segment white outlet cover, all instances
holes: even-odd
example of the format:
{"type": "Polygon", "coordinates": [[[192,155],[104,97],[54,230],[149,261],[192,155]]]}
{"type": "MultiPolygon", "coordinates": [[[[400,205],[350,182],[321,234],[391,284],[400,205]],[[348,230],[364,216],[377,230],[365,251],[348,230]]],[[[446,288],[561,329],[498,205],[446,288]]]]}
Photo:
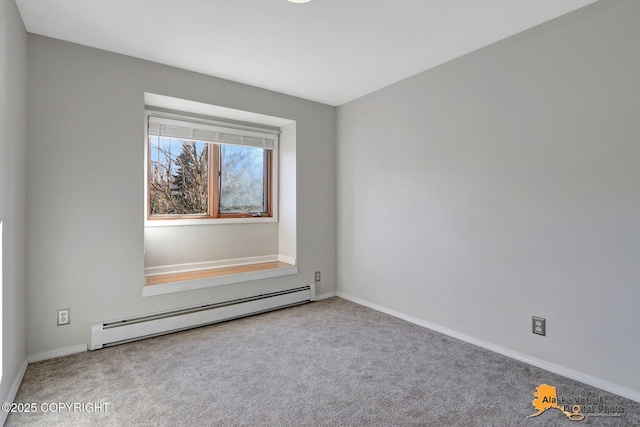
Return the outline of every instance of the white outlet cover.
{"type": "Polygon", "coordinates": [[[57,315],[57,324],[58,326],[71,324],[70,323],[70,309],[66,308],[68,309],[62,309],[58,310],[57,315]]]}

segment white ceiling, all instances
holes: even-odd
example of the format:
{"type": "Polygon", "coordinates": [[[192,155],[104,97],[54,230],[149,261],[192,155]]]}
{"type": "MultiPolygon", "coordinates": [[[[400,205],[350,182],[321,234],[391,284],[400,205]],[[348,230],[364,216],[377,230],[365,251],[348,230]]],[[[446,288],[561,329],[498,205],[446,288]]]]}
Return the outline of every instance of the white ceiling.
{"type": "Polygon", "coordinates": [[[284,0],[16,0],[26,27],[30,32],[178,67],[332,105],[339,105],[591,3],[596,0],[316,0],[298,5],[284,0]]]}

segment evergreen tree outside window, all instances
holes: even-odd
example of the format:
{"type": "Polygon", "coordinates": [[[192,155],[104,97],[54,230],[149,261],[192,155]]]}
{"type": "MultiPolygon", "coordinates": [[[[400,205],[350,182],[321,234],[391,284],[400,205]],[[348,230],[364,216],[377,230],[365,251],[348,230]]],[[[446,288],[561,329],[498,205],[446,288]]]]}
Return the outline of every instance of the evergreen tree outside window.
{"type": "Polygon", "coordinates": [[[151,136],[150,141],[150,176],[149,183],[151,216],[178,215],[207,215],[209,203],[209,177],[208,144],[201,142],[187,141],[151,136]]]}

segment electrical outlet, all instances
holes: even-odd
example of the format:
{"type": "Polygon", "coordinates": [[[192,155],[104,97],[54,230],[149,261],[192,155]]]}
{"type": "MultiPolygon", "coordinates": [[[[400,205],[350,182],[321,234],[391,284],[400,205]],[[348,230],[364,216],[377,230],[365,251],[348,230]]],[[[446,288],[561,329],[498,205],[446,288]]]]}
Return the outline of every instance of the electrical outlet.
{"type": "Polygon", "coordinates": [[[316,271],[315,274],[315,281],[316,283],[321,281],[321,273],[320,271],[316,271]]]}
{"type": "Polygon", "coordinates": [[[71,309],[68,308],[64,309],[59,309],[57,312],[57,326],[65,325],[70,324],[70,310],[71,309]]]}
{"type": "Polygon", "coordinates": [[[532,319],[532,332],[539,335],[546,336],[546,319],[539,317],[533,316],[532,319]]]}

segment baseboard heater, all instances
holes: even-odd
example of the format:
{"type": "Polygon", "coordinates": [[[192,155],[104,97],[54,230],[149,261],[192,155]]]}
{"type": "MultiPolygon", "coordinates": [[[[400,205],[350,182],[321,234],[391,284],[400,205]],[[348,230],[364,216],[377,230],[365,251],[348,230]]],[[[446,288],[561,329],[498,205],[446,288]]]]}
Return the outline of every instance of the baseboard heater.
{"type": "Polygon", "coordinates": [[[278,309],[306,303],[315,300],[315,284],[305,286],[218,303],[202,305],[150,315],[99,323],[92,325],[91,334],[90,350],[95,350],[128,342],[234,319],[278,309]]]}

